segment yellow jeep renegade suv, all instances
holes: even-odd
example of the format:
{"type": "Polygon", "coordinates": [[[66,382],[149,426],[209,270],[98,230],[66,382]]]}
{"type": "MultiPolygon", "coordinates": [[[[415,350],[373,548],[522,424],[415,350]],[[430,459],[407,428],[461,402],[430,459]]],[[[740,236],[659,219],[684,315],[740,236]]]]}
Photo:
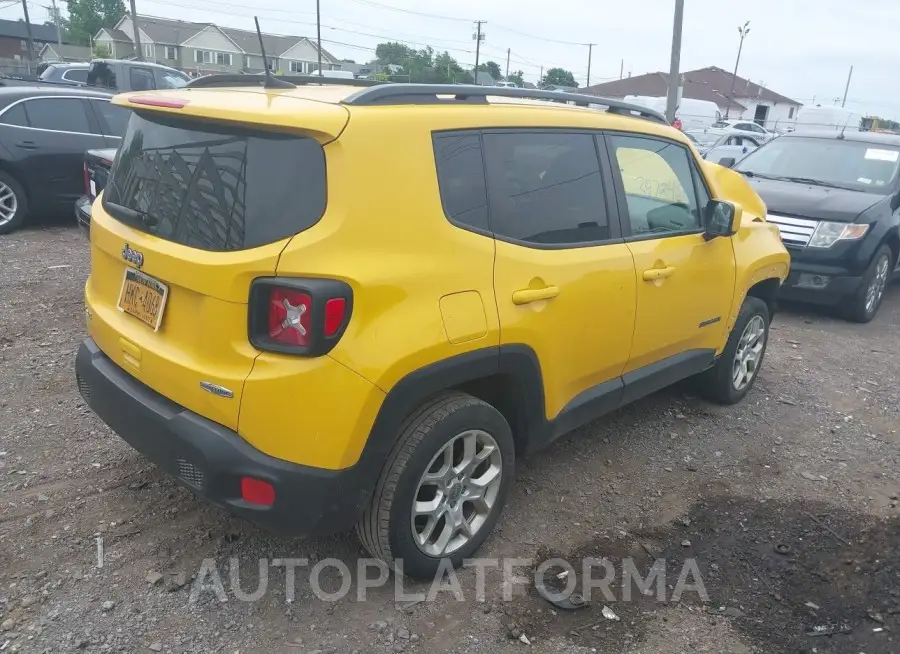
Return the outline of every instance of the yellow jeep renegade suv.
{"type": "Polygon", "coordinates": [[[210,76],[179,90],[118,96],[113,102],[134,110],[108,185],[92,210],[91,272],[85,288],[88,337],[77,352],[77,382],[88,405],[126,441],[192,490],[244,517],[286,533],[357,530],[367,550],[412,576],[429,577],[445,557],[456,566],[483,544],[498,519],[514,476],[516,460],[604,413],[692,375],[710,398],[727,404],[740,400],[754,383],[764,355],[775,292],[788,273],[789,257],[760,200],[735,172],[701,161],[685,137],[648,109],[588,96],[482,87],[307,82],[291,88],[262,88],[254,79],[210,76]]]}

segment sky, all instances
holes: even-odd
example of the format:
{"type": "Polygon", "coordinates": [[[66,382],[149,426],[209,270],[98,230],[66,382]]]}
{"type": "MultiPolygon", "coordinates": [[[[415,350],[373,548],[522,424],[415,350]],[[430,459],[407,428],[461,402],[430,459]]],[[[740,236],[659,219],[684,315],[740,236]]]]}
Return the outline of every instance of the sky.
{"type": "MultiPolygon", "coordinates": [[[[526,81],[537,82],[541,70],[559,66],[572,71],[582,87],[588,81],[588,43],[593,43],[590,77],[592,84],[618,78],[622,70],[626,76],[669,69],[675,0],[631,0],[627,2],[600,2],[587,0],[320,0],[323,47],[338,57],[363,62],[374,57],[374,47],[387,39],[449,52],[465,67],[475,65],[474,20],[485,21],[480,61],[495,60],[505,72],[508,49],[511,73],[522,69],[526,81]]],[[[738,74],[802,103],[832,106],[843,97],[850,66],[854,66],[846,107],[860,113],[900,119],[900,84],[896,83],[900,62],[900,0],[761,0],[685,0],[681,61],[681,71],[714,65],[730,71],[734,68],[739,42],[738,26],[750,20],[750,31],[744,42],[738,74]]],[[[137,0],[137,13],[252,29],[252,16],[258,14],[263,31],[316,38],[316,0],[137,0]]],[[[29,10],[33,23],[47,19],[50,0],[30,0],[29,10]]],[[[21,2],[0,0],[0,18],[22,18],[21,2]]]]}

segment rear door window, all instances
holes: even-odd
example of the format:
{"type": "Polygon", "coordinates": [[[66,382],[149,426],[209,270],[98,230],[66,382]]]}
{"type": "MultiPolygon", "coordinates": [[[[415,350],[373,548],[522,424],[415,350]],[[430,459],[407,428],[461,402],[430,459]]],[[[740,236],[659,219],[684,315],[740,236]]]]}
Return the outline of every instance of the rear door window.
{"type": "Polygon", "coordinates": [[[29,100],[24,103],[30,127],[40,129],[88,134],[92,133],[84,101],[78,98],[38,98],[29,100]]]}
{"type": "Polygon", "coordinates": [[[156,68],[155,73],[157,88],[162,89],[173,89],[185,87],[189,80],[186,76],[176,71],[169,71],[157,69],[156,68]]]}
{"type": "Polygon", "coordinates": [[[209,251],[229,251],[247,249],[274,242],[308,229],[320,219],[326,207],[326,172],[324,150],[313,138],[154,115],[143,112],[132,116],[104,195],[104,208],[115,218],[137,229],[174,242],[209,251]]]}
{"type": "Polygon", "coordinates": [[[591,243],[610,239],[610,229],[601,174],[594,136],[588,133],[546,132],[485,133],[483,139],[489,189],[491,227],[496,235],[524,243],[555,245],[591,243]]]}
{"type": "Polygon", "coordinates": [[[87,78],[87,84],[93,86],[98,86],[113,89],[117,89],[117,82],[115,72],[109,64],[102,61],[91,63],[87,78]]]}
{"type": "Polygon", "coordinates": [[[131,89],[135,91],[143,91],[156,89],[156,84],[154,80],[152,70],[145,68],[131,68],[130,73],[130,77],[131,89]]]}

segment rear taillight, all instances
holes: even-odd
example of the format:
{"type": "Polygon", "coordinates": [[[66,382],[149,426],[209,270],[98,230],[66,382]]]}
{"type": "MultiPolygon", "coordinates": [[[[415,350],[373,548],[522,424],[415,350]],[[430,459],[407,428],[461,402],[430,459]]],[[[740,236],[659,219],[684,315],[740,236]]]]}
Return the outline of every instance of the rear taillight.
{"type": "Polygon", "coordinates": [[[90,181],[90,173],[89,168],[87,162],[84,162],[83,167],[83,176],[85,191],[86,195],[93,200],[94,198],[92,192],[90,181]]]}
{"type": "Polygon", "coordinates": [[[343,334],[349,321],[352,305],[352,294],[349,285],[341,281],[324,279],[270,278],[256,279],[251,288],[248,311],[249,317],[248,331],[251,344],[261,350],[308,356],[320,356],[331,350],[343,334]]]}
{"type": "Polygon", "coordinates": [[[248,503],[260,506],[273,506],[275,499],[275,489],[269,482],[251,477],[241,477],[241,496],[244,501],[248,503]]]}

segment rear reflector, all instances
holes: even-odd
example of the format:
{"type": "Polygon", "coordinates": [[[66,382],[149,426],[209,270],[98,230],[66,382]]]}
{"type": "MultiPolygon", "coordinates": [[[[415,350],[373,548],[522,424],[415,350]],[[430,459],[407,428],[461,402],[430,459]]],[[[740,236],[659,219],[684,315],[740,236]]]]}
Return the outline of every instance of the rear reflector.
{"type": "Polygon", "coordinates": [[[324,328],[324,333],[326,337],[335,335],[343,325],[347,306],[346,299],[342,297],[328,299],[325,305],[324,328]]]}
{"type": "Polygon", "coordinates": [[[153,106],[167,108],[182,108],[188,104],[189,100],[181,100],[139,96],[129,98],[129,103],[149,106],[153,106]]]}
{"type": "Polygon", "coordinates": [[[241,477],[241,496],[243,500],[251,504],[263,506],[273,506],[275,497],[275,488],[268,482],[250,477],[241,477]]]}

